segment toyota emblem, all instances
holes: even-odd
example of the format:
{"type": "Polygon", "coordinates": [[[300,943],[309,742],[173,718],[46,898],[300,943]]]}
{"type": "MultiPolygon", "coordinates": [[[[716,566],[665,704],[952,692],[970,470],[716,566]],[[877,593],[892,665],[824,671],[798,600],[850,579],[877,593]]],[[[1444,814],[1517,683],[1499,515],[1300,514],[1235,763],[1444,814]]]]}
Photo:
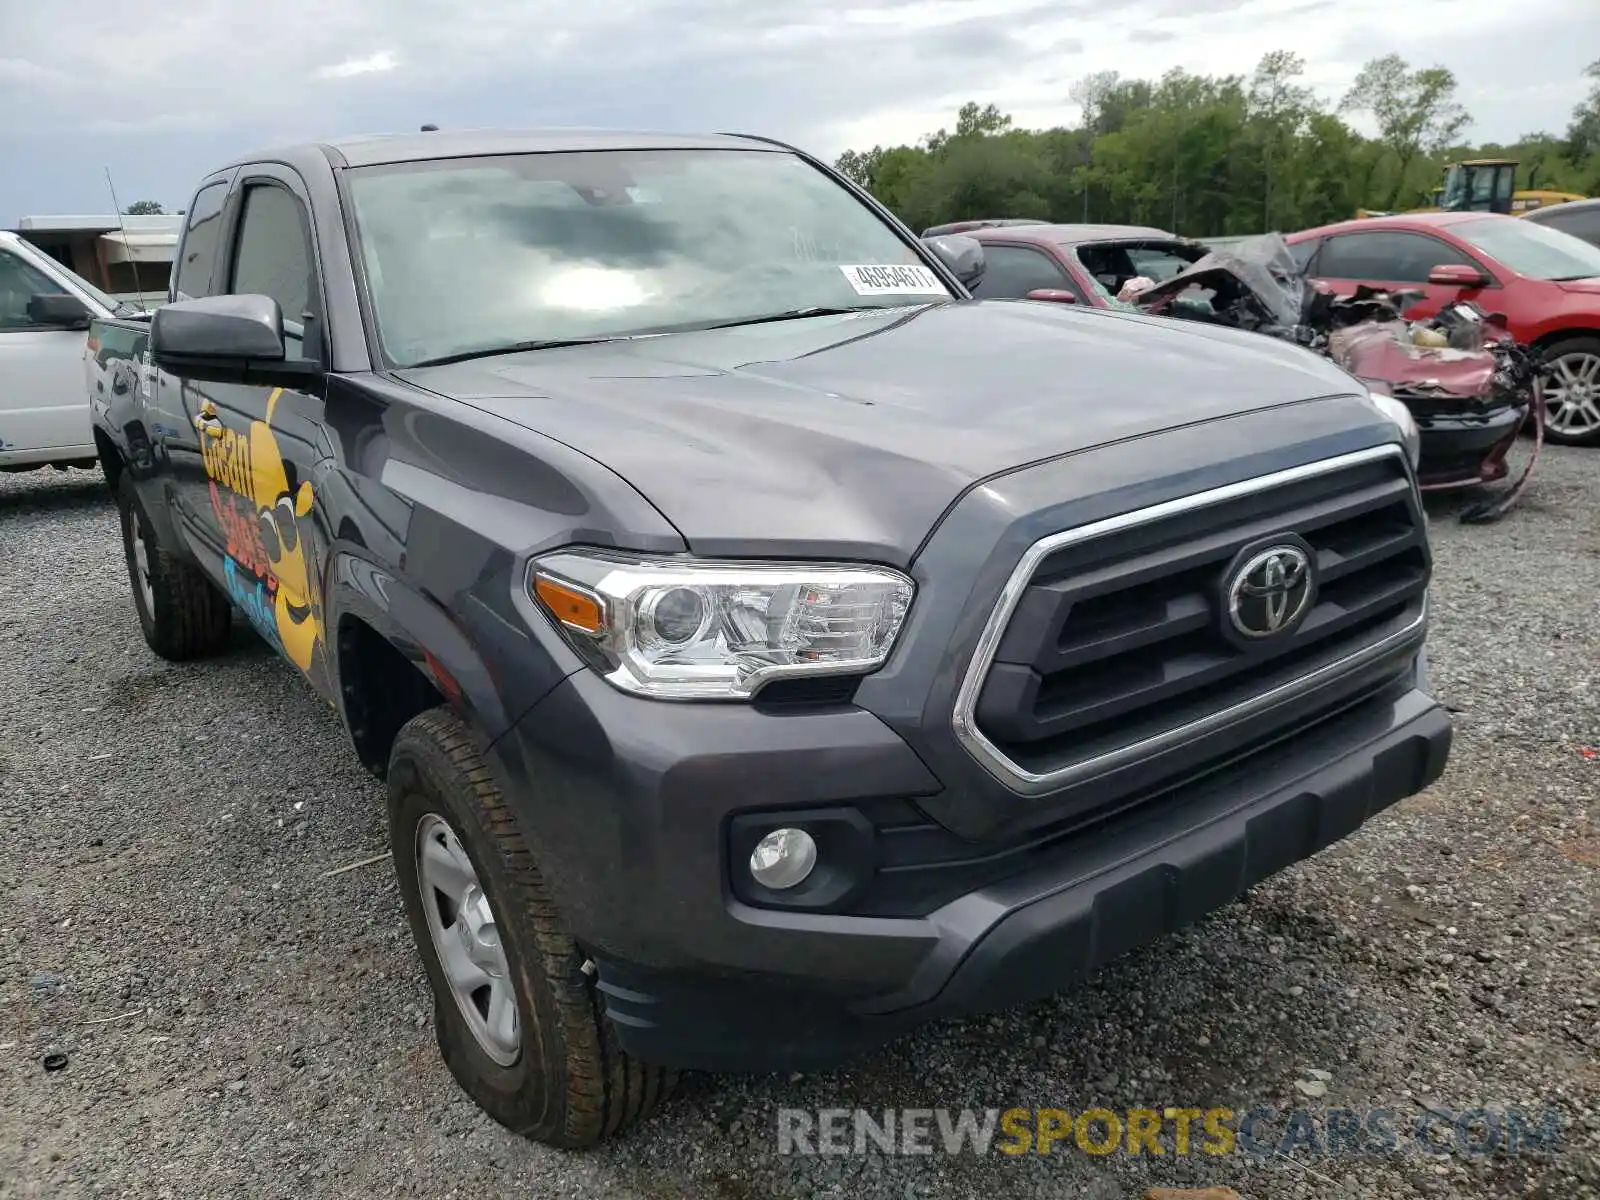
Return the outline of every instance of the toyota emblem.
{"type": "Polygon", "coordinates": [[[1312,606],[1315,590],[1313,564],[1306,549],[1290,542],[1269,546],[1252,555],[1235,569],[1228,581],[1225,593],[1229,620],[1233,629],[1245,639],[1260,640],[1291,631],[1300,623],[1312,606]]]}

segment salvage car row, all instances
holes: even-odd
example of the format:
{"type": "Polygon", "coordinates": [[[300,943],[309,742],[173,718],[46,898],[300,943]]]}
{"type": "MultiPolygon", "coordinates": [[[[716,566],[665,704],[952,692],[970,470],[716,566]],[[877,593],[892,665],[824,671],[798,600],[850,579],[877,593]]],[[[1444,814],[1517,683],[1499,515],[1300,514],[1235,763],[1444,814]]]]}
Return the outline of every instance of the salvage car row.
{"type": "Polygon", "coordinates": [[[1297,233],[1236,241],[1216,250],[1155,228],[1055,225],[1034,221],[973,221],[950,226],[984,243],[989,270],[974,290],[979,295],[1124,308],[1251,329],[1321,350],[1369,384],[1405,402],[1421,428],[1423,485],[1426,490],[1497,483],[1512,473],[1508,460],[1521,435],[1533,434],[1533,449],[1512,485],[1463,514],[1470,519],[1495,516],[1507,511],[1530,477],[1541,439],[1576,445],[1600,445],[1600,247],[1548,225],[1496,214],[1461,212],[1369,218],[1297,233]]]}
{"type": "MultiPolygon", "coordinates": [[[[1368,324],[1372,296],[1335,302],[1274,258],[1175,256],[1191,265],[1146,290],[1188,321],[1046,303],[969,301],[995,275],[982,239],[914,236],[870,197],[800,151],[751,137],[439,133],[288,147],[221,166],[195,190],[168,303],[151,315],[94,314],[83,359],[96,450],[118,502],[132,605],[149,648],[175,662],[223,653],[237,612],[341,715],[357,758],[387,783],[392,861],[434,1001],[440,1051],[461,1087],[507,1128],[558,1146],[590,1146],[652,1111],[684,1068],[784,1072],[835,1063],[934,1016],[985,1011],[1068,988],[1101,963],[1216,908],[1439,778],[1450,750],[1452,719],[1431,695],[1424,649],[1432,559],[1418,490],[1419,430],[1405,403],[1321,353],[1313,310],[1368,324]],[[1221,297],[1220,265],[1244,287],[1221,307],[1189,291],[1221,297]]],[[[1395,316],[1413,347],[1490,359],[1514,390],[1524,366],[1467,306],[1425,336],[1395,316]]]]}

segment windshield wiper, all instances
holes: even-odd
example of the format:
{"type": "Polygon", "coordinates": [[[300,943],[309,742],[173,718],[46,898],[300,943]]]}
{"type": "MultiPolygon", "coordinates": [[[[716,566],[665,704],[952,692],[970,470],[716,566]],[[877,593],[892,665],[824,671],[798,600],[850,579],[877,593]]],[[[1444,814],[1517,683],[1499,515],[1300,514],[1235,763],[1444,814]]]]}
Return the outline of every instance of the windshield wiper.
{"type": "Polygon", "coordinates": [[[1599,278],[1600,276],[1592,272],[1586,272],[1580,274],[1556,277],[1551,277],[1548,281],[1559,282],[1578,281],[1599,278]]]}
{"type": "Polygon", "coordinates": [[[412,368],[428,367],[452,364],[475,359],[542,350],[629,340],[632,335],[620,335],[565,339],[531,340],[497,347],[463,351],[421,360],[406,365],[412,368]]]}
{"type": "Polygon", "coordinates": [[[900,312],[946,302],[940,299],[908,305],[814,306],[707,324],[674,325],[614,335],[567,339],[532,340],[498,347],[464,351],[422,360],[406,365],[412,368],[446,365],[476,359],[531,351],[623,341],[674,333],[687,333],[822,316],[843,315],[864,312],[900,312]]]}
{"type": "Polygon", "coordinates": [[[897,312],[909,308],[925,307],[942,301],[933,300],[910,305],[819,306],[811,306],[778,312],[696,326],[685,332],[730,328],[823,316],[845,315],[866,312],[897,312]]]}

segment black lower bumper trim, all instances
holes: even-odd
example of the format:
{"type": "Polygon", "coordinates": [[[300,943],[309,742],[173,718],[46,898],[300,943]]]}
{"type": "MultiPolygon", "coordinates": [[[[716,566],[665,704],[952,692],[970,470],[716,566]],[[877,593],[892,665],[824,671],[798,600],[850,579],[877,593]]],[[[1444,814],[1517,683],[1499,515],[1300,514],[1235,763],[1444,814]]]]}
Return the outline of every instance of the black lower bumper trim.
{"type": "MultiPolygon", "coordinates": [[[[1201,784],[1170,803],[1087,836],[1056,861],[956,900],[929,918],[941,932],[937,946],[897,991],[854,996],[829,977],[827,962],[819,957],[813,979],[661,974],[596,955],[602,993],[625,1050],[643,1060],[680,1068],[739,1071],[813,1069],[836,1064],[928,1018],[988,1011],[1059,992],[1115,957],[1193,922],[1276,872],[1342,839],[1376,813],[1430,785],[1444,770],[1452,735],[1450,716],[1419,690],[1384,706],[1388,724],[1308,773],[1304,749],[1285,748],[1273,761],[1201,784]],[[1241,795],[1241,782],[1255,781],[1262,791],[1241,795]]],[[[817,923],[842,922],[841,931],[864,918],[817,915],[817,923]]],[[[1319,737],[1319,758],[1329,750],[1319,737]]]]}
{"type": "Polygon", "coordinates": [[[1433,782],[1443,770],[1451,734],[1447,715],[1439,710],[1421,729],[1376,753],[1369,764],[1351,763],[1317,777],[1316,790],[1302,790],[1194,833],[1100,878],[1094,888],[1077,886],[1031,904],[1004,919],[974,947],[934,1003],[960,1012],[991,1009],[1042,997],[1072,985],[1112,959],[1190,924],[1234,899],[1254,885],[1351,834],[1376,813],[1433,782]]]}

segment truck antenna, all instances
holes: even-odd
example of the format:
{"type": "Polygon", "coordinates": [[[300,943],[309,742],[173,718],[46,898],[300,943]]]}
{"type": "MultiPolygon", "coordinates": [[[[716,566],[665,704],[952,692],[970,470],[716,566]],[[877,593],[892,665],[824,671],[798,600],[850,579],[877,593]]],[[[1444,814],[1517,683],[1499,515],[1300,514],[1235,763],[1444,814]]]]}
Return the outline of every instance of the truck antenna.
{"type": "MultiPolygon", "coordinates": [[[[118,201],[109,167],[105,167],[104,172],[113,203],[113,210],[117,217],[119,229],[132,273],[136,291],[139,297],[138,304],[142,310],[146,307],[137,265],[135,249],[128,240],[129,235],[123,217],[122,211],[118,201]]],[[[110,282],[108,274],[107,282],[110,282]]]]}

